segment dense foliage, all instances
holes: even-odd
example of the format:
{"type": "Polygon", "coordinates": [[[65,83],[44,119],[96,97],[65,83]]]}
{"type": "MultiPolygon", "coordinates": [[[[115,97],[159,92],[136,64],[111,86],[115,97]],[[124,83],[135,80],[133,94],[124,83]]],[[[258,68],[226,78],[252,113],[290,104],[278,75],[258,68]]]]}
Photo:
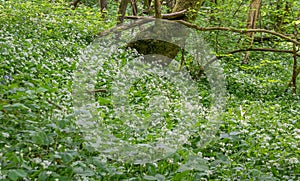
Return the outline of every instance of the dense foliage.
{"type": "MultiPolygon", "coordinates": [[[[300,178],[300,97],[293,94],[287,87],[291,77],[293,59],[290,54],[280,54],[272,52],[252,53],[249,64],[241,65],[243,54],[229,55],[219,60],[223,67],[226,78],[227,101],[217,138],[204,147],[197,147],[197,132],[190,138],[192,145],[185,145],[174,153],[165,158],[152,163],[135,164],[116,161],[106,157],[94,149],[85,144],[83,132],[74,120],[72,97],[72,80],[80,52],[93,41],[98,33],[116,25],[116,4],[112,3],[106,17],[102,17],[97,6],[92,3],[82,4],[74,11],[68,2],[61,1],[44,1],[40,0],[22,1],[12,0],[8,1],[0,0],[0,151],[0,180],[167,180],[296,180],[300,178]]],[[[243,28],[247,12],[247,6],[236,0],[237,5],[233,6],[231,1],[224,1],[224,5],[216,7],[208,2],[201,9],[196,24],[203,26],[218,25],[243,28]],[[239,7],[232,18],[226,15],[232,13],[232,7],[239,7]]],[[[294,30],[290,23],[294,21],[292,11],[275,13],[271,3],[266,3],[262,10],[263,21],[260,26],[292,34],[294,30]],[[284,16],[283,21],[276,22],[284,16]]],[[[242,35],[226,32],[206,32],[203,36],[217,54],[229,52],[239,46],[238,41],[247,41],[242,35]]],[[[257,44],[291,50],[292,44],[275,39],[257,44]]],[[[176,89],[170,84],[163,85],[160,78],[154,77],[151,81],[175,93],[176,89]]],[[[110,105],[109,95],[102,94],[98,98],[99,103],[110,105]]],[[[143,89],[131,95],[132,102],[136,101],[135,96],[145,98],[146,93],[143,89]]],[[[124,134],[118,136],[126,138],[129,134],[119,125],[124,134]]],[[[141,88],[147,83],[142,79],[139,83],[141,88]]],[[[291,1],[293,6],[299,8],[299,3],[291,1]]],[[[114,121],[106,117],[107,122],[114,121]]],[[[126,61],[121,55],[119,59],[126,61]]],[[[207,94],[207,90],[201,91],[207,94]]],[[[159,131],[158,127],[153,131],[159,131]]]]}

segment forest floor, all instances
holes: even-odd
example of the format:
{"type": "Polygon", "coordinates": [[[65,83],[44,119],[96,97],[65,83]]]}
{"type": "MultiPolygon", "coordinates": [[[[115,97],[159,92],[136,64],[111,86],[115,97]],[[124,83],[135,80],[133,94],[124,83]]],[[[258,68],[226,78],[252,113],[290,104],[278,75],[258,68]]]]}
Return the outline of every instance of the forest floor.
{"type": "MultiPolygon", "coordinates": [[[[164,118],[168,118],[171,123],[166,124],[165,132],[158,123],[146,132],[136,132],[137,128],[145,128],[135,123],[128,123],[126,119],[137,121],[151,117],[153,111],[146,108],[150,106],[156,107],[155,103],[146,105],[148,98],[146,94],[162,96],[180,92],[175,85],[167,82],[160,77],[152,76],[148,79],[141,79],[130,96],[130,106],[143,110],[130,117],[124,114],[111,118],[118,110],[114,109],[113,96],[104,92],[97,94],[97,100],[100,105],[98,111],[102,126],[94,127],[100,130],[87,130],[79,124],[74,113],[74,74],[78,69],[78,63],[87,46],[93,42],[97,33],[114,27],[116,23],[115,14],[109,12],[104,20],[100,15],[97,7],[81,5],[73,11],[68,3],[33,0],[29,1],[9,0],[11,1],[0,1],[0,153],[0,180],[173,180],[300,180],[300,97],[286,88],[291,76],[292,59],[290,55],[281,55],[270,53],[263,55],[253,53],[249,65],[240,65],[243,56],[231,56],[219,60],[224,72],[226,88],[226,103],[218,116],[218,122],[211,139],[203,145],[200,144],[203,138],[207,137],[205,130],[210,124],[206,118],[195,116],[195,122],[185,121],[185,114],[173,114],[172,110],[187,111],[183,106],[175,104],[178,99],[173,97],[170,110],[166,110],[164,118]],[[136,154],[134,148],[127,145],[141,144],[153,146],[152,141],[166,139],[163,135],[175,130],[181,120],[183,127],[178,129],[180,133],[193,132],[181,143],[158,159],[151,158],[141,162],[126,160],[125,154],[136,154]],[[99,145],[89,144],[86,135],[104,140],[105,150],[99,145]],[[165,94],[146,91],[149,81],[154,85],[156,90],[165,90],[165,94]],[[191,130],[183,125],[185,122],[197,124],[192,126],[191,130]],[[108,140],[113,133],[116,139],[108,140]],[[111,152],[107,151],[110,146],[111,152]]],[[[104,62],[98,76],[99,80],[111,81],[110,75],[120,70],[128,61],[126,53],[119,52],[111,61],[104,62]],[[118,59],[123,63],[119,66],[118,59]]],[[[209,91],[203,90],[198,94],[207,104],[211,105],[209,91]]],[[[109,83],[98,85],[110,90],[109,83]]],[[[171,139],[170,145],[180,141],[171,139]]],[[[154,157],[160,152],[154,152],[154,157]]],[[[209,38],[205,37],[209,44],[209,38]]]]}

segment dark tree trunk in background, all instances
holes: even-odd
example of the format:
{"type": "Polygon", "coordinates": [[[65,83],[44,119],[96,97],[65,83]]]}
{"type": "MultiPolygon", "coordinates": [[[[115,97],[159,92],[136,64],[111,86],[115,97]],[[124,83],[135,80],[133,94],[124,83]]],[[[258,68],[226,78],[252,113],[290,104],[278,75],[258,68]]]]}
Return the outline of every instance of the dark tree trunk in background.
{"type": "Polygon", "coordinates": [[[137,16],[138,10],[136,0],[131,0],[132,12],[133,15],[136,16],[137,16]]]}
{"type": "Polygon", "coordinates": [[[74,9],[79,5],[77,4],[81,1],[79,0],[75,0],[72,2],[73,8],[74,9]]]}
{"type": "Polygon", "coordinates": [[[126,12],[127,6],[130,0],[121,0],[119,7],[118,14],[118,24],[122,24],[124,20],[124,17],[126,12]]]}
{"type": "Polygon", "coordinates": [[[107,0],[99,0],[100,8],[101,13],[105,12],[108,8],[108,5],[107,0]]]}

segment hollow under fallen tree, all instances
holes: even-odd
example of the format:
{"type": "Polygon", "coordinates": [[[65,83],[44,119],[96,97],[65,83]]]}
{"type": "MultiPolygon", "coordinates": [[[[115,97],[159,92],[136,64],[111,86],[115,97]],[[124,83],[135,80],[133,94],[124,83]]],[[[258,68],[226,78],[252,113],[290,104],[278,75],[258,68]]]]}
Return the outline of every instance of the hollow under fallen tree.
{"type": "Polygon", "coordinates": [[[160,0],[155,0],[155,17],[157,20],[154,26],[152,26],[141,32],[136,36],[134,40],[126,46],[135,49],[140,53],[146,55],[154,55],[156,54],[161,56],[159,57],[167,57],[169,58],[164,60],[163,64],[167,64],[170,63],[170,60],[175,58],[182,48],[174,43],[172,43],[165,41],[160,41],[156,40],[162,37],[166,40],[170,40],[175,37],[180,38],[180,44],[184,44],[186,33],[184,28],[181,28],[175,24],[169,24],[171,23],[164,24],[164,22],[159,20],[159,19],[163,18],[179,20],[183,20],[189,22],[193,22],[196,18],[198,12],[203,1],[204,0],[177,0],[175,5],[171,13],[166,15],[161,15],[161,7],[160,0]],[[147,38],[147,32],[151,32],[157,36],[155,37],[151,36],[151,39],[147,38]]]}

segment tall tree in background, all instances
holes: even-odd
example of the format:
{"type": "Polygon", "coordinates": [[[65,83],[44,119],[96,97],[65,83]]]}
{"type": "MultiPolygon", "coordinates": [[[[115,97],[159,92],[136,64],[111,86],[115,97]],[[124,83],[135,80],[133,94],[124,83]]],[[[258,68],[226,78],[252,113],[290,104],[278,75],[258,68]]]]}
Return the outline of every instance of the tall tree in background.
{"type": "MultiPolygon", "coordinates": [[[[247,20],[246,23],[246,28],[249,29],[256,29],[256,24],[258,17],[260,9],[261,4],[261,0],[251,0],[250,7],[248,14],[247,20]]],[[[254,36],[255,32],[250,32],[246,34],[248,36],[250,41],[250,45],[249,48],[252,48],[253,44],[254,36]]],[[[244,58],[243,64],[247,64],[250,56],[250,52],[248,50],[244,58]]]]}
{"type": "MultiPolygon", "coordinates": [[[[298,66],[297,57],[297,48],[295,44],[293,44],[293,70],[291,82],[289,84],[292,88],[293,93],[296,94],[297,86],[297,78],[300,72],[300,66],[298,66]]],[[[294,23],[294,36],[297,41],[298,33],[299,33],[298,30],[297,23],[294,23]]],[[[298,11],[298,15],[296,20],[299,21],[300,21],[300,8],[298,11]]]]}

